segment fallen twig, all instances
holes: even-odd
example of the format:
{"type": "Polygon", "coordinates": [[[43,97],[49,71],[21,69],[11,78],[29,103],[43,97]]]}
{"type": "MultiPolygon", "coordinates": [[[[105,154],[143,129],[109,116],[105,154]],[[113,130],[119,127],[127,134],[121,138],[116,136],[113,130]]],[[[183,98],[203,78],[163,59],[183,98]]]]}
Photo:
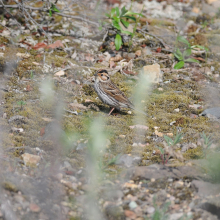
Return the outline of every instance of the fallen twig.
{"type": "MultiPolygon", "coordinates": [[[[18,9],[22,8],[23,9],[36,10],[45,12],[49,12],[49,10],[44,8],[45,7],[38,7],[24,6],[23,4],[21,8],[20,4],[12,5],[2,5],[4,4],[0,5],[0,8],[11,8],[18,9]]],[[[63,17],[66,17],[75,19],[84,21],[96,26],[100,26],[99,25],[97,22],[93,21],[90,20],[79,16],[75,16],[66,14],[65,13],[53,12],[55,14],[59,15],[63,17]]],[[[26,13],[28,12],[26,11],[25,11],[26,13]]]]}

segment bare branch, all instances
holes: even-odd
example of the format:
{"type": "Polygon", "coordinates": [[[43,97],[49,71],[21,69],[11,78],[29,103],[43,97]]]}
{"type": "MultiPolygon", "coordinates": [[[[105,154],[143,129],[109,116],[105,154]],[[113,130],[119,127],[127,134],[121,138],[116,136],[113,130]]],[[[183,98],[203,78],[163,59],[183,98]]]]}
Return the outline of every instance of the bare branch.
{"type": "MultiPolygon", "coordinates": [[[[22,5],[22,7],[21,6],[21,4],[17,2],[19,4],[13,5],[0,5],[0,8],[9,8],[18,9],[23,8],[22,9],[36,10],[45,12],[49,12],[49,10],[44,8],[45,7],[37,7],[39,8],[35,7],[27,6],[22,5]]],[[[54,12],[54,14],[61,15],[59,16],[71,18],[84,21],[96,26],[100,26],[99,25],[97,22],[89,20],[85,18],[83,18],[79,16],[75,16],[63,13],[54,12]]],[[[25,11],[26,13],[28,12],[26,11],[25,11]]],[[[2,3],[2,0],[1,1],[2,3]]]]}

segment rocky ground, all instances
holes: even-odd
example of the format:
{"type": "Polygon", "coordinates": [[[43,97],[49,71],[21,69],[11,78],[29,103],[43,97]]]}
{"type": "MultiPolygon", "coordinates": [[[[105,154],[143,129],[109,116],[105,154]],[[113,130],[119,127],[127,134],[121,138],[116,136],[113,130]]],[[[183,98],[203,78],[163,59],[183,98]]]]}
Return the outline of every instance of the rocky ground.
{"type": "MultiPolygon", "coordinates": [[[[220,95],[219,54],[220,0],[195,1],[191,0],[179,1],[134,1],[124,0],[86,1],[81,2],[75,1],[58,1],[56,5],[60,12],[50,14],[48,10],[42,10],[46,3],[33,1],[25,5],[7,0],[1,8],[2,18],[0,24],[0,114],[0,160],[1,165],[0,178],[0,218],[9,220],[22,219],[72,219],[125,219],[152,220],[167,219],[172,220],[195,219],[220,219],[220,174],[220,144],[219,139],[220,95]],[[98,99],[93,87],[94,73],[101,68],[108,70],[113,81],[146,115],[129,109],[115,110],[111,116],[107,116],[109,108],[98,99]],[[130,36],[122,35],[123,44],[118,52],[115,48],[114,38],[117,32],[104,14],[116,6],[130,8],[134,12],[144,14],[138,21],[136,32],[129,47],[130,36]],[[183,52],[186,45],[177,42],[177,36],[184,36],[192,46],[199,45],[208,48],[207,52],[202,48],[193,51],[191,57],[200,62],[186,62],[183,68],[176,70],[173,66],[179,61],[173,55],[178,47],[183,52]],[[143,76],[148,76],[150,81],[143,81],[143,76]],[[174,141],[179,134],[180,140],[174,141]]],[[[136,23],[131,23],[132,31],[136,23]]]]}

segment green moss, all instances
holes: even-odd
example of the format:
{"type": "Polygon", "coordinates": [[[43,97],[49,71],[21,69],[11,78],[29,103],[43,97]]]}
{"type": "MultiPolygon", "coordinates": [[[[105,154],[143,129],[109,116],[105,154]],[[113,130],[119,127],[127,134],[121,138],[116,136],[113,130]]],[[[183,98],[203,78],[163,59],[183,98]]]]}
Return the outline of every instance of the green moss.
{"type": "Polygon", "coordinates": [[[194,149],[192,149],[186,150],[188,151],[183,154],[184,156],[187,160],[192,159],[198,159],[202,157],[203,157],[203,152],[202,147],[198,147],[194,149]]]}
{"type": "Polygon", "coordinates": [[[160,26],[175,26],[175,24],[171,21],[166,20],[162,19],[164,20],[160,19],[154,19],[156,18],[152,19],[151,20],[151,25],[153,26],[157,26],[155,25],[160,26]]]}
{"type": "Polygon", "coordinates": [[[16,192],[14,193],[18,192],[18,189],[17,188],[13,183],[9,182],[3,182],[2,184],[5,189],[11,192],[16,192]]]}

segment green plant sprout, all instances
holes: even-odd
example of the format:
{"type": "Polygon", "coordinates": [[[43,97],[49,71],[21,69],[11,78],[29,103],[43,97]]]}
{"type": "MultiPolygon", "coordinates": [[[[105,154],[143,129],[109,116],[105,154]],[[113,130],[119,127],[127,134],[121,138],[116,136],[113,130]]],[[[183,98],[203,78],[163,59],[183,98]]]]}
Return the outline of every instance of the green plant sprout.
{"type": "Polygon", "coordinates": [[[107,167],[117,164],[118,159],[119,159],[122,154],[119,154],[117,155],[106,162],[106,164],[103,163],[103,161],[100,161],[99,166],[102,171],[106,169],[107,169],[107,167]]]}
{"type": "Polygon", "coordinates": [[[209,136],[204,133],[204,130],[202,134],[200,134],[200,137],[204,140],[203,145],[203,151],[205,157],[206,155],[206,154],[213,142],[213,140],[210,134],[209,136]]]}
{"type": "Polygon", "coordinates": [[[22,101],[18,101],[17,104],[20,105],[20,109],[22,110],[24,105],[27,103],[25,102],[21,100],[22,101]]]}
{"type": "Polygon", "coordinates": [[[33,79],[34,78],[34,74],[32,70],[31,70],[30,74],[30,78],[33,79]]]}
{"type": "Polygon", "coordinates": [[[206,149],[210,149],[208,148],[212,145],[213,141],[211,135],[207,136],[204,132],[204,130],[202,134],[200,134],[201,138],[203,138],[204,142],[204,146],[206,149]]]}
{"type": "MultiPolygon", "coordinates": [[[[171,138],[165,135],[164,136],[165,141],[166,141],[168,146],[170,147],[174,147],[177,143],[179,143],[181,139],[184,136],[182,135],[184,134],[180,133],[177,132],[175,137],[174,138],[174,139],[171,138]]],[[[165,149],[164,149],[160,147],[156,147],[160,150],[161,154],[162,163],[163,165],[167,164],[168,161],[170,157],[169,153],[166,152],[165,149]]]]}
{"type": "MultiPolygon", "coordinates": [[[[122,40],[121,33],[129,35],[132,37],[134,36],[134,31],[132,32],[125,30],[124,31],[122,26],[123,26],[127,29],[128,28],[130,24],[127,20],[131,20],[135,22],[137,21],[135,16],[133,15],[137,15],[140,17],[144,16],[140,13],[135,13],[125,9],[125,5],[120,11],[118,7],[112,8],[111,12],[110,13],[106,13],[106,16],[112,20],[112,26],[117,29],[117,33],[115,37],[115,44],[116,50],[119,50],[122,44],[122,40]]],[[[134,29],[136,30],[136,26],[134,29]]]]}
{"type": "Polygon", "coordinates": [[[195,45],[191,46],[187,39],[186,39],[182,36],[178,36],[177,39],[178,42],[180,42],[184,43],[187,47],[182,53],[179,48],[176,49],[174,53],[174,55],[178,60],[179,61],[176,65],[175,63],[174,69],[179,69],[183,67],[184,67],[185,63],[191,63],[189,62],[199,63],[199,61],[193,58],[188,57],[192,54],[192,49],[197,48],[199,48],[206,51],[207,53],[208,49],[206,47],[198,45],[195,45]]]}
{"type": "Polygon", "coordinates": [[[52,4],[49,10],[49,16],[51,17],[53,13],[54,12],[60,12],[59,9],[57,9],[56,5],[52,4]]]}

